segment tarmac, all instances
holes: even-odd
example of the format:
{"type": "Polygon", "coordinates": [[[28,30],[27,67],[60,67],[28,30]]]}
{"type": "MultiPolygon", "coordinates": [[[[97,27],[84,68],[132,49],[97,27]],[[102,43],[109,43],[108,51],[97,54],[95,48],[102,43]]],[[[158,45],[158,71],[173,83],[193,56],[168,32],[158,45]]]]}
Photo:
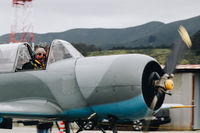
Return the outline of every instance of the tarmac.
{"type": "MultiPolygon", "coordinates": [[[[0,129],[0,133],[37,133],[36,130],[36,128],[30,127],[15,127],[11,130],[7,129],[0,129]]],[[[198,131],[163,131],[145,132],[148,133],[169,133],[167,132],[174,133],[200,133],[200,130],[196,130],[198,131]]],[[[129,131],[118,131],[118,133],[141,133],[143,132],[129,131]]],[[[100,131],[83,131],[80,133],[103,133],[100,131]]],[[[57,128],[53,128],[52,131],[52,133],[59,133],[58,129],[57,128]]],[[[75,129],[70,132],[72,133],[76,133],[76,130],[75,129]]],[[[112,131],[106,131],[106,133],[112,133],[112,131]]]]}

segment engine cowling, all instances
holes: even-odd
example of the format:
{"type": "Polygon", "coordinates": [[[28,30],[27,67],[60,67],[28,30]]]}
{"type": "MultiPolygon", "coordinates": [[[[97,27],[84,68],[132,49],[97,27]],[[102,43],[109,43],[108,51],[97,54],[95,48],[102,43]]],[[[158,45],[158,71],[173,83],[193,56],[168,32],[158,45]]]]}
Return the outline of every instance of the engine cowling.
{"type": "MultiPolygon", "coordinates": [[[[127,55],[101,56],[97,57],[92,57],[82,58],[77,61],[75,70],[76,74],[77,82],[83,96],[90,107],[93,111],[99,114],[106,115],[106,114],[117,115],[117,117],[127,117],[124,115],[134,115],[133,117],[135,118],[135,114],[142,117],[150,112],[150,102],[154,96],[154,88],[148,84],[149,80],[148,78],[153,71],[161,75],[163,74],[162,70],[160,66],[155,59],[145,55],[137,54],[129,54],[127,55]]],[[[163,100],[161,100],[156,108],[157,110],[162,104],[163,100]]]]}

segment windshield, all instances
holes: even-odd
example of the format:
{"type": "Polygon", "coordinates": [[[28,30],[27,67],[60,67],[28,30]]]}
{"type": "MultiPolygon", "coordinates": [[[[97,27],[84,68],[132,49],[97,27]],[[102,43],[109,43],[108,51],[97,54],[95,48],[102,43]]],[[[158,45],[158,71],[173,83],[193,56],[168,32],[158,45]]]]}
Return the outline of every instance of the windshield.
{"type": "Polygon", "coordinates": [[[52,45],[51,50],[49,55],[49,59],[48,63],[50,64],[57,61],[65,59],[70,58],[72,57],[69,52],[63,45],[64,44],[59,43],[61,44],[52,45]]]}
{"type": "Polygon", "coordinates": [[[50,64],[64,59],[73,58],[79,58],[83,57],[80,52],[79,52],[69,43],[65,41],[61,40],[54,40],[51,45],[50,51],[48,59],[48,64],[50,64]]]}
{"type": "Polygon", "coordinates": [[[52,46],[52,53],[54,57],[54,61],[58,61],[64,59],[73,57],[69,54],[69,53],[67,49],[61,44],[57,44],[57,45],[52,46]]]}

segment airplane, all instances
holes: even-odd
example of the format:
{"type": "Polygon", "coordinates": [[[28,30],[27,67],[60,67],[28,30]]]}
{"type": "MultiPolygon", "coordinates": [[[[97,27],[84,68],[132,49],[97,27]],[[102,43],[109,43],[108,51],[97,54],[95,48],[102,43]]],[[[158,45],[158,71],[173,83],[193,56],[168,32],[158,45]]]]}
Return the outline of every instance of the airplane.
{"type": "MultiPolygon", "coordinates": [[[[85,57],[68,42],[56,39],[51,43],[45,70],[22,70],[23,64],[34,59],[34,54],[29,44],[24,42],[11,44],[0,44],[0,101],[0,128],[4,128],[11,129],[14,121],[19,121],[25,124],[33,124],[38,125],[51,122],[64,121],[66,133],[70,133],[69,122],[76,122],[80,128],[77,133],[83,130],[83,127],[90,122],[96,123],[105,119],[109,121],[113,133],[117,133],[116,124],[117,122],[138,120],[147,117],[160,109],[164,101],[165,95],[170,93],[173,88],[173,73],[180,56],[174,57],[169,56],[166,66],[163,70],[160,64],[153,58],[149,56],[140,54],[135,54],[113,55],[105,56],[85,57]]],[[[180,47],[191,46],[191,41],[186,30],[181,26],[178,31],[181,37],[180,47]]],[[[182,49],[178,48],[178,53],[183,53],[182,49]]],[[[100,127],[98,128],[103,132],[106,132],[100,127]]]]}

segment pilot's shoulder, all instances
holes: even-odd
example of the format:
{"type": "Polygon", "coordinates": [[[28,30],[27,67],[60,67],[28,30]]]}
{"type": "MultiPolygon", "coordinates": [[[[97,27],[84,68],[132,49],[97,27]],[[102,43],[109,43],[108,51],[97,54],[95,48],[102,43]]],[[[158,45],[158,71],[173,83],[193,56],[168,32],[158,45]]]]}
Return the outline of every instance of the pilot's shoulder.
{"type": "Polygon", "coordinates": [[[32,62],[28,62],[24,64],[22,68],[22,70],[27,69],[34,69],[34,64],[33,66],[32,62]]]}

